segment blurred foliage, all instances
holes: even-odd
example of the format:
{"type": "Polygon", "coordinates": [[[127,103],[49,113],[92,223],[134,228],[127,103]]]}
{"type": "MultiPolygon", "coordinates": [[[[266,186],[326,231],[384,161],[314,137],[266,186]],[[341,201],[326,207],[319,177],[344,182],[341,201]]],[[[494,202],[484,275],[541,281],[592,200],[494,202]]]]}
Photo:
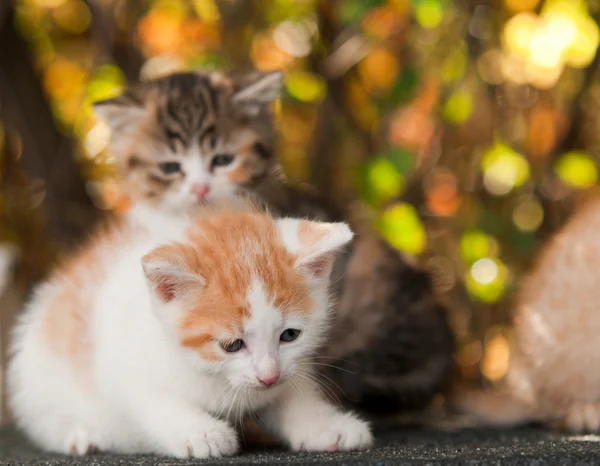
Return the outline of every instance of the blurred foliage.
{"type": "Polygon", "coordinates": [[[419,256],[431,272],[441,297],[449,303],[461,348],[457,356],[465,376],[475,376],[480,369],[493,382],[503,375],[509,358],[506,327],[513,290],[548,235],[561,226],[576,204],[597,190],[600,137],[600,83],[598,79],[599,0],[461,0],[256,0],[17,0],[14,22],[27,42],[60,131],[79,142],[76,157],[83,170],[89,192],[99,209],[120,210],[128,207],[113,179],[113,159],[105,150],[109,131],[91,116],[90,102],[118,94],[129,81],[149,79],[177,70],[202,67],[281,69],[285,72],[285,93],[275,106],[280,137],[278,153],[292,182],[311,182],[325,195],[342,206],[360,197],[386,240],[405,253],[419,256]]]}

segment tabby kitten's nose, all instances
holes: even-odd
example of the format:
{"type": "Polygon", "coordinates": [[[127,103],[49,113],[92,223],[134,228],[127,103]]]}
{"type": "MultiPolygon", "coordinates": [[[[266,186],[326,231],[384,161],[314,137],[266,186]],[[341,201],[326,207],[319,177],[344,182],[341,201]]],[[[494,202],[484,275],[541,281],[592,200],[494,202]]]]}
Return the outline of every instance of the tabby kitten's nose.
{"type": "Polygon", "coordinates": [[[209,191],[209,186],[207,185],[195,184],[192,187],[192,192],[197,198],[200,201],[204,200],[209,191]]]}

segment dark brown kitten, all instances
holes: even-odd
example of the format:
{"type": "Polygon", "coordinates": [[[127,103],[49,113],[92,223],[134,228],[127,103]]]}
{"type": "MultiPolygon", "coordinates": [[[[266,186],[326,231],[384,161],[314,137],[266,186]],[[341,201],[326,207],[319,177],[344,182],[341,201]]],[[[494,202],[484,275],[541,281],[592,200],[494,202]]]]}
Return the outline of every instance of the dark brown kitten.
{"type": "MultiPolygon", "coordinates": [[[[123,96],[97,104],[96,111],[113,128],[112,151],[119,161],[120,172],[126,188],[136,204],[146,204],[156,211],[169,212],[183,210],[200,202],[234,197],[238,193],[249,193],[283,215],[333,221],[342,219],[345,215],[325,205],[318,197],[285,184],[280,167],[272,152],[274,133],[269,108],[281,87],[281,74],[252,74],[236,77],[219,74],[183,73],[142,84],[126,92],[123,96]]],[[[376,234],[367,230],[361,233],[337,263],[333,279],[338,301],[334,333],[319,359],[323,364],[323,379],[348,402],[371,412],[390,412],[400,409],[421,409],[443,388],[450,375],[452,364],[453,338],[447,322],[445,310],[438,304],[426,273],[411,266],[376,234]]]]}

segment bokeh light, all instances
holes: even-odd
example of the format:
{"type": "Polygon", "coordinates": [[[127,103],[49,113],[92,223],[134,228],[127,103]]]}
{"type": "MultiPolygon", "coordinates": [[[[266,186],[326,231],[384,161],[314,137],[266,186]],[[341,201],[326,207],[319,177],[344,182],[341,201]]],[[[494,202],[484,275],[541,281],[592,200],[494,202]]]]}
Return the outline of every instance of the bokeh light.
{"type": "Polygon", "coordinates": [[[484,184],[487,190],[492,194],[500,196],[506,194],[516,187],[520,186],[529,178],[530,170],[527,160],[521,155],[505,144],[501,143],[496,143],[486,151],[482,159],[481,166],[484,173],[484,184]]]}
{"type": "Polygon", "coordinates": [[[485,257],[477,260],[472,266],[466,278],[467,291],[476,299],[485,302],[490,303],[498,301],[503,295],[506,289],[508,278],[508,270],[504,264],[497,258],[485,257]]]}
{"type": "MultiPolygon", "coordinates": [[[[515,56],[520,60],[525,71],[527,82],[541,89],[549,89],[556,85],[565,67],[584,68],[592,62],[599,44],[600,33],[597,24],[589,15],[583,3],[576,0],[547,0],[539,15],[530,11],[522,11],[514,16],[506,23],[503,34],[504,51],[515,56]]],[[[520,75],[512,69],[507,68],[504,76],[508,79],[515,79],[520,83],[520,75]]],[[[514,3],[507,3],[508,8],[515,10],[514,3]]],[[[524,7],[520,10],[529,10],[532,8],[524,7]]],[[[520,3],[525,7],[528,1],[520,3]]]]}
{"type": "Polygon", "coordinates": [[[379,229],[385,238],[395,247],[404,252],[412,254],[419,254],[424,250],[426,243],[426,238],[425,231],[418,214],[415,208],[409,204],[401,203],[386,209],[382,214],[379,221],[379,229]]]}
{"type": "Polygon", "coordinates": [[[586,153],[579,151],[572,151],[560,157],[555,165],[555,171],[559,178],[567,185],[574,188],[587,188],[595,184],[598,180],[598,168],[595,163],[586,153]]]}
{"type": "Polygon", "coordinates": [[[510,347],[508,339],[505,334],[500,332],[496,329],[492,329],[488,332],[487,343],[485,353],[481,366],[482,372],[486,378],[492,381],[498,381],[504,377],[508,369],[510,360],[510,347]]]}

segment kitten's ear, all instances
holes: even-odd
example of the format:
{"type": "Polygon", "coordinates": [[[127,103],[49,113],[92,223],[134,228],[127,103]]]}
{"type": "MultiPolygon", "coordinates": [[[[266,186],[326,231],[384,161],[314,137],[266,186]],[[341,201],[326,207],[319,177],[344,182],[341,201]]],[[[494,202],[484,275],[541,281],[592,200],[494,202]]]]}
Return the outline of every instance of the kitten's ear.
{"type": "Polygon", "coordinates": [[[285,246],[289,251],[297,256],[295,267],[314,278],[321,279],[329,277],[336,254],[351,241],[354,235],[346,223],[328,223],[285,218],[278,221],[280,230],[285,246]]]}
{"type": "Polygon", "coordinates": [[[142,266],[146,277],[151,287],[157,295],[163,302],[167,303],[183,296],[192,291],[199,291],[205,284],[204,278],[199,275],[189,271],[185,264],[185,259],[182,251],[175,249],[175,247],[166,246],[157,249],[151,252],[142,258],[142,266]]]}
{"type": "Polygon", "coordinates": [[[112,130],[120,130],[134,123],[138,122],[146,116],[147,112],[144,101],[141,95],[132,89],[117,97],[109,99],[98,101],[93,104],[93,111],[97,118],[104,121],[112,130]]]}
{"type": "Polygon", "coordinates": [[[278,97],[283,86],[283,74],[279,71],[265,73],[256,73],[248,74],[236,80],[236,90],[232,97],[232,102],[240,108],[251,114],[255,114],[259,112],[260,108],[270,103],[278,97]]]}

